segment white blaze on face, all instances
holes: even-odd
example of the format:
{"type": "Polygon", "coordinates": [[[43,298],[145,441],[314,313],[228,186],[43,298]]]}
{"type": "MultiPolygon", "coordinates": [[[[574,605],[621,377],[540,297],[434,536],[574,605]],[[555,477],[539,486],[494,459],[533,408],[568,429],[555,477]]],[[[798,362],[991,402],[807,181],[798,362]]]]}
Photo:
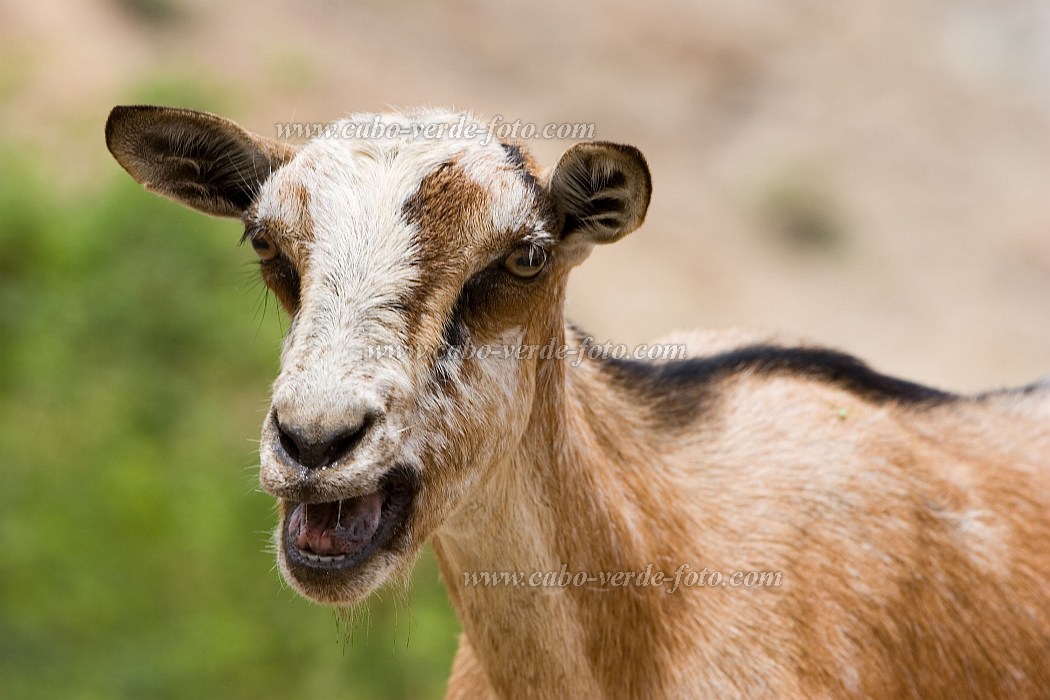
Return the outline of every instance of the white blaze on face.
{"type": "Polygon", "coordinates": [[[458,124],[458,113],[425,113],[381,116],[388,133],[400,124],[401,136],[374,138],[342,138],[346,124],[373,125],[376,115],[356,115],[335,125],[332,138],[318,138],[305,145],[293,160],[264,184],[257,201],[257,218],[281,222],[291,240],[277,241],[301,274],[300,306],[284,344],[281,373],[274,385],[274,408],[284,417],[325,430],[334,429],[345,414],[369,408],[379,409],[391,391],[412,391],[408,363],[414,361],[411,352],[400,360],[375,360],[375,348],[402,348],[407,339],[402,301],[421,276],[416,266],[417,228],[403,217],[404,204],[418,189],[422,180],[444,162],[453,161],[492,196],[493,230],[512,230],[527,206],[528,190],[508,172],[506,153],[497,141],[412,138],[413,130],[426,123],[458,124]],[[305,199],[289,195],[297,189],[306,193],[305,199]],[[308,225],[312,231],[294,230],[308,225]]]}

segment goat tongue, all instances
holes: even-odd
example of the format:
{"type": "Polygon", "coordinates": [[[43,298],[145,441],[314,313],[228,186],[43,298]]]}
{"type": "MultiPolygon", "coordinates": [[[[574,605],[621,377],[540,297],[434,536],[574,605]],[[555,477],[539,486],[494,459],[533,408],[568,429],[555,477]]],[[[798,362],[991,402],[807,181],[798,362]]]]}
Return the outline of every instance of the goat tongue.
{"type": "Polygon", "coordinates": [[[364,548],[378,529],[384,498],[381,490],[367,495],[335,502],[316,504],[297,504],[290,517],[289,531],[299,549],[321,556],[354,555],[364,548]]]}

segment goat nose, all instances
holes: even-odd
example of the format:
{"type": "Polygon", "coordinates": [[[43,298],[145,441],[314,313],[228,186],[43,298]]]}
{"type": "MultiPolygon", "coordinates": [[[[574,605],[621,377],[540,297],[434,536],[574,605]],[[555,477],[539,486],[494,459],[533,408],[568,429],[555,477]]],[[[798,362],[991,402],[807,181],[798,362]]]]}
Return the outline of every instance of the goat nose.
{"type": "Polygon", "coordinates": [[[281,449],[293,461],[310,470],[323,468],[333,464],[352,451],[361,441],[375,422],[375,414],[368,413],[355,425],[342,427],[318,438],[308,437],[303,431],[282,423],[275,415],[275,424],[281,449]]]}

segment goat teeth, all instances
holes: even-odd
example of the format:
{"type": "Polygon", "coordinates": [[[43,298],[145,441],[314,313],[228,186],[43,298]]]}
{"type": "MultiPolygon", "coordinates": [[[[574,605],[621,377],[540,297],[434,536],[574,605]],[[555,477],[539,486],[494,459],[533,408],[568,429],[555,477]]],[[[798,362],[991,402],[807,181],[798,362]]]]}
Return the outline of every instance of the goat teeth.
{"type": "Polygon", "coordinates": [[[309,561],[323,563],[331,563],[344,561],[348,557],[345,554],[332,556],[318,555],[303,549],[298,549],[298,554],[309,561]]]}

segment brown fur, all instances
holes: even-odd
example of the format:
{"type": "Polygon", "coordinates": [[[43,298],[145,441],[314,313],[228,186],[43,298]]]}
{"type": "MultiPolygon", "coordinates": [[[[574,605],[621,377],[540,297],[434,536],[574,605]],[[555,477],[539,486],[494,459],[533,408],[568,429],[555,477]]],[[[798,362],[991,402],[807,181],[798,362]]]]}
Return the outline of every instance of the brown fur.
{"type": "MultiPolygon", "coordinates": [[[[478,658],[502,696],[543,695],[538,688],[574,688],[561,677],[533,678],[534,686],[520,683],[530,669],[549,669],[549,655],[567,654],[561,616],[584,635],[583,657],[596,678],[575,687],[628,698],[669,694],[678,680],[692,678],[693,695],[828,697],[1041,697],[1050,686],[1050,552],[1050,475],[1044,461],[1050,449],[1048,392],[989,399],[968,399],[920,410],[874,404],[851,392],[802,378],[735,376],[720,382],[711,398],[718,412],[685,444],[661,446],[638,439],[647,430],[629,396],[600,381],[600,367],[585,365],[567,378],[563,393],[543,384],[538,392],[573,405],[561,421],[556,399],[526,434],[531,466],[516,461],[508,469],[536,474],[530,485],[510,474],[494,475],[492,491],[477,497],[497,505],[512,499],[538,504],[524,521],[547,523],[545,542],[556,562],[571,562],[572,570],[635,571],[654,561],[669,572],[682,562],[723,571],[783,570],[781,588],[640,590],[470,588],[462,586],[461,570],[543,570],[551,564],[527,556],[488,560],[476,550],[462,559],[438,538],[445,575],[472,645],[462,650],[450,688],[482,682],[469,672],[478,658]],[[964,519],[974,508],[993,534],[983,534],[964,519]],[[543,654],[532,644],[514,646],[521,638],[544,639],[543,654]],[[698,501],[682,502],[683,477],[698,501]],[[495,619],[502,620],[496,641],[486,631],[495,619]]],[[[512,550],[518,529],[490,529],[480,551],[497,555],[512,550]]],[[[470,518],[500,520],[501,507],[479,505],[470,518]]]]}
{"type": "Polygon", "coordinates": [[[464,238],[464,233],[483,228],[483,218],[489,207],[489,197],[483,187],[467,178],[454,162],[445,162],[422,180],[417,191],[404,205],[404,218],[419,229],[417,263],[422,275],[418,282],[406,295],[404,304],[407,321],[409,344],[418,347],[421,336],[435,340],[442,336],[441,322],[447,316],[455,301],[451,294],[441,295],[440,291],[451,290],[450,280],[463,276],[470,259],[468,254],[470,242],[464,238]],[[459,244],[449,246],[450,240],[459,244]]]}

